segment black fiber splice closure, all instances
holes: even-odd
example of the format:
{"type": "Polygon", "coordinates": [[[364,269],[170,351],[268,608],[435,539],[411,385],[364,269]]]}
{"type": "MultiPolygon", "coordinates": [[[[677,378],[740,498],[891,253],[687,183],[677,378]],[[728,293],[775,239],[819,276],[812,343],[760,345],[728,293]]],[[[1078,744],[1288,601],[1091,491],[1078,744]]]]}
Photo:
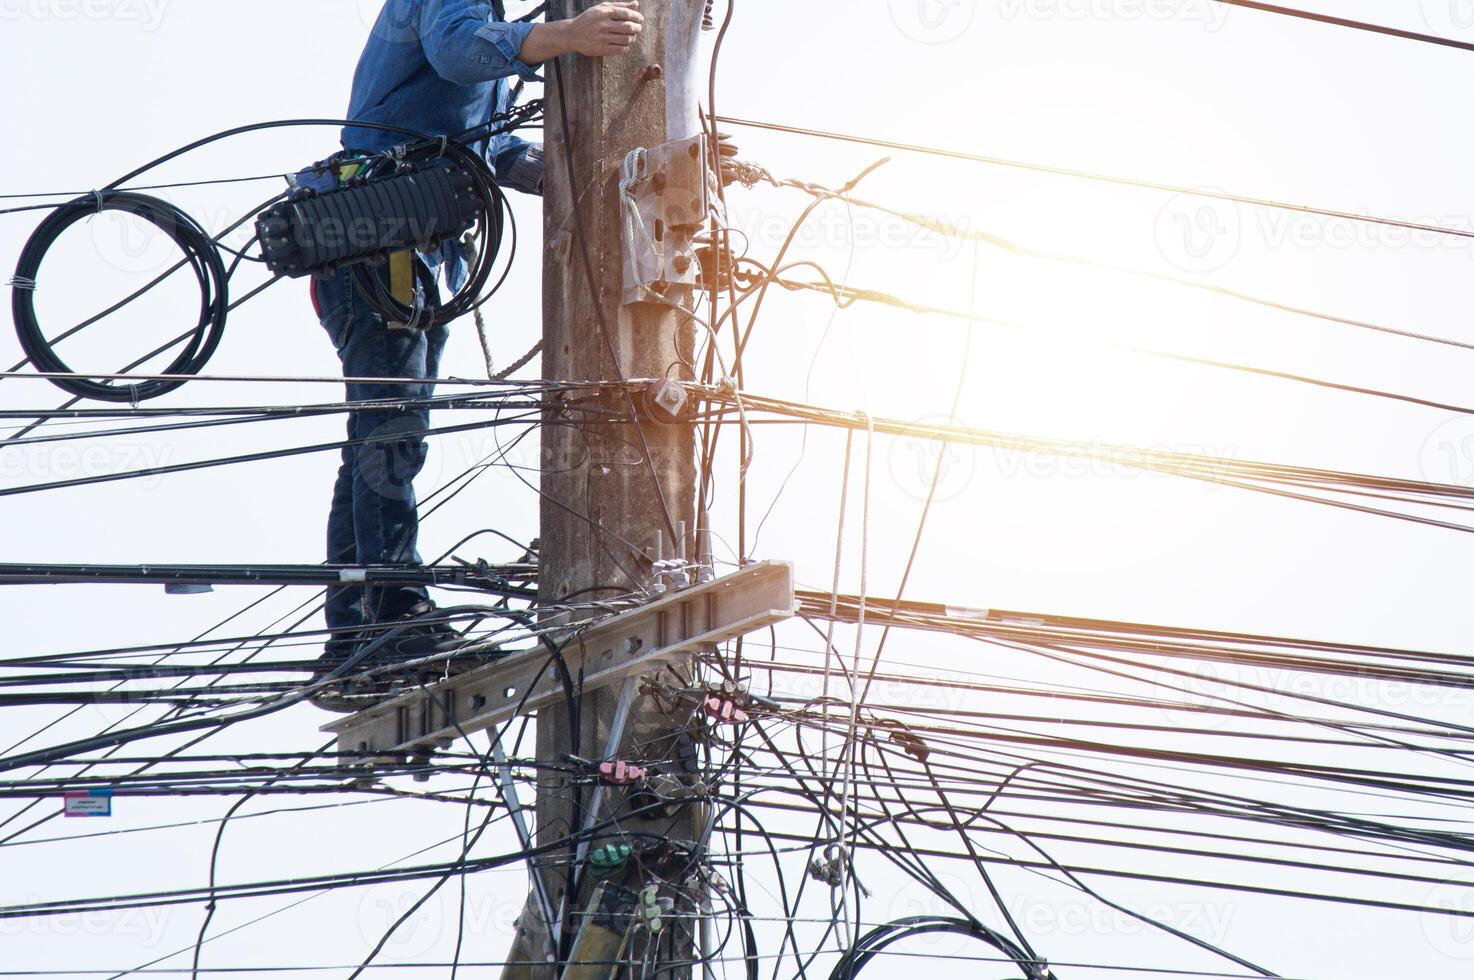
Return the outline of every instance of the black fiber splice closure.
{"type": "Polygon", "coordinates": [[[457,166],[434,165],[324,192],[304,191],[260,214],[255,225],[265,261],[272,273],[295,278],[310,274],[330,272],[347,265],[377,260],[396,250],[415,249],[426,251],[469,230],[484,206],[471,175],[457,166]]]}
{"type": "Polygon", "coordinates": [[[320,237],[326,232],[329,240],[317,246],[319,258],[328,262],[322,269],[295,270],[295,275],[344,267],[351,274],[359,296],[387,322],[423,329],[444,325],[475,309],[499,288],[509,272],[515,244],[515,227],[508,203],[485,159],[462,143],[448,139],[416,142],[367,159],[346,187],[310,195],[292,203],[315,203],[319,209],[302,212],[321,219],[313,233],[320,237]],[[466,281],[453,297],[441,302],[428,266],[416,261],[413,302],[403,302],[388,288],[389,276],[385,274],[388,257],[401,250],[425,252],[470,230],[476,247],[468,249],[466,281]],[[509,255],[495,284],[490,279],[506,244],[509,255]]]}
{"type": "MultiPolygon", "coordinates": [[[[192,217],[166,201],[128,191],[104,190],[80,197],[55,209],[41,224],[25,245],[16,268],[16,281],[34,283],[43,259],[56,240],[72,225],[103,211],[121,211],[146,221],[172,240],[184,254],[183,263],[194,273],[201,293],[198,320],[172,361],[159,374],[190,375],[198,373],[220,343],[228,311],[228,275],[214,240],[192,217]]],[[[15,288],[12,298],[12,310],[18,338],[30,362],[42,373],[71,374],[74,370],[57,355],[37,320],[34,302],[34,288],[15,288]]],[[[104,401],[134,403],[161,395],[184,384],[182,379],[153,380],[130,384],[83,378],[55,378],[53,383],[71,394],[104,401]]],[[[76,327],[56,339],[70,335],[76,327]]]]}
{"type": "MultiPolygon", "coordinates": [[[[369,304],[387,320],[423,329],[448,323],[480,306],[508,277],[515,252],[516,222],[487,162],[465,142],[480,141],[527,124],[541,112],[540,100],[500,114],[457,136],[433,137],[402,127],[364,121],[313,118],[274,121],[227,129],[172,151],[135,170],[102,189],[57,206],[26,243],[12,281],[12,310],[18,336],[29,362],[45,374],[72,375],[50,379],[58,387],[80,398],[135,403],[172,391],[201,370],[219,345],[230,309],[227,284],[242,260],[263,261],[221,244],[188,215],[167,202],[135,192],[119,190],[119,186],[193,150],[244,133],[298,126],[360,126],[412,140],[366,160],[352,187],[443,168],[441,175],[410,182],[399,202],[414,201],[407,215],[430,215],[433,220],[422,227],[407,227],[408,249],[421,245],[420,237],[441,241],[473,227],[464,285],[448,300],[440,302],[428,268],[418,263],[413,306],[400,303],[386,287],[381,264],[348,262],[355,284],[369,304]],[[72,225],[104,210],[125,211],[157,227],[181,249],[184,258],[151,282],[98,315],[48,337],[39,324],[34,306],[38,272],[55,241],[72,225]],[[200,290],[200,316],[188,331],[122,371],[133,368],[176,347],[179,352],[159,374],[175,376],[131,383],[108,375],[89,377],[72,369],[52,347],[127,305],[186,265],[195,274],[200,290]],[[468,192],[476,201],[469,219],[465,213],[468,192]],[[223,249],[236,257],[227,269],[220,253],[223,249]],[[500,263],[501,272],[493,282],[493,269],[500,263]]],[[[396,198],[376,187],[370,194],[381,206],[371,214],[388,213],[396,198]]],[[[283,267],[273,279],[306,273],[283,267]]],[[[245,294],[241,302],[260,292],[269,282],[245,294]]],[[[344,215],[341,201],[328,206],[344,215]]],[[[324,240],[317,247],[341,248],[324,240]]],[[[290,256],[280,260],[284,266],[295,264],[290,256]]]]}

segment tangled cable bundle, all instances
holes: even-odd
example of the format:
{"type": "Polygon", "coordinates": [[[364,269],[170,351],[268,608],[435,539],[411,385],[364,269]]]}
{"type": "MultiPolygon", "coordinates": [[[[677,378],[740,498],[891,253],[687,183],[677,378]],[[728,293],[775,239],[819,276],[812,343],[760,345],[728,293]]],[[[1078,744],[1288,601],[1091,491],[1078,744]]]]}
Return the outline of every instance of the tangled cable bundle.
{"type": "Polygon", "coordinates": [[[830,974],[830,980],[852,980],[877,956],[894,943],[915,936],[939,933],[950,933],[974,938],[996,948],[1019,966],[1029,980],[1052,980],[1053,974],[1007,938],[976,922],[959,918],[935,916],[914,916],[878,926],[859,938],[830,974]]]}
{"type": "MultiPolygon", "coordinates": [[[[470,258],[470,268],[464,285],[450,300],[437,304],[427,298],[410,307],[396,300],[372,264],[359,263],[352,266],[353,277],[361,295],[388,321],[410,323],[423,329],[448,323],[474,310],[501,286],[510,267],[510,261],[490,291],[483,295],[509,229],[515,246],[515,225],[512,221],[510,207],[494,176],[480,155],[461,144],[440,141],[438,149],[420,151],[422,155],[441,157],[450,161],[453,173],[469,181],[469,191],[477,202],[474,216],[476,248],[470,258]]],[[[392,173],[400,165],[398,160],[379,158],[364,176],[371,183],[382,172],[392,173]]],[[[448,238],[457,238],[462,228],[449,228],[448,238]]]]}
{"type": "MultiPolygon", "coordinates": [[[[695,301],[646,295],[698,338],[661,368],[692,404],[696,532],[699,565],[673,560],[686,573],[750,563],[770,513],[792,528],[787,541],[834,560],[831,581],[795,591],[791,622],[703,648],[632,688],[673,721],[584,747],[609,714],[565,656],[612,616],[647,603],[649,553],[599,520],[609,501],[547,494],[514,453],[567,435],[567,468],[596,466],[604,432],[625,424],[619,462],[650,471],[650,503],[676,524],[644,429],[657,420],[635,406],[651,379],[624,372],[601,284],[612,263],[586,223],[584,157],[560,155],[570,250],[611,368],[603,378],[503,380],[532,356],[497,374],[483,333],[488,380],[450,379],[454,394],[313,403],[17,408],[0,416],[33,421],[0,443],[45,447],[207,429],[223,432],[383,408],[467,412],[474,420],[425,430],[426,438],[484,431],[494,446],[419,499],[424,522],[457,518],[452,503],[497,473],[580,523],[612,574],[558,597],[533,592],[544,555],[561,562],[566,547],[487,527],[463,535],[424,567],[0,565],[0,583],[281,583],[279,590],[401,578],[486,593],[487,600],[366,627],[373,639],[326,671],[318,660],[320,594],[279,610],[257,597],[201,632],[138,645],[7,652],[0,670],[0,708],[67,709],[0,753],[3,845],[67,847],[81,838],[123,842],[214,825],[207,874],[180,887],[92,881],[80,896],[0,903],[0,922],[200,906],[193,942],[109,973],[155,972],[192,953],[191,975],[213,972],[210,943],[333,891],[392,887],[407,898],[343,971],[541,969],[655,980],[687,975],[846,980],[920,974],[1023,980],[1109,976],[1352,976],[1356,967],[1305,969],[1322,950],[1227,932],[1232,901],[1265,910],[1346,909],[1361,917],[1417,914],[1423,923],[1465,923],[1474,838],[1467,821],[1474,663],[1459,648],[1429,649],[1004,609],[918,595],[953,450],[1081,460],[1431,528],[1474,533],[1474,490],[1462,484],[1245,457],[974,428],[958,421],[984,327],[1059,333],[1077,358],[1085,347],[1467,416],[1474,407],[1401,391],[1135,345],[1045,322],[1011,322],[985,306],[996,277],[980,253],[1134,277],[1357,331],[1469,350],[1473,341],[1302,306],[1219,283],[1027,244],[857,189],[877,163],[840,185],[786,177],[712,153],[722,175],[807,195],[775,249],[747,237],[724,206],[709,212],[695,301]],[[964,324],[956,365],[926,366],[952,388],[932,422],[822,406],[755,386],[762,356],[824,369],[830,323],[775,313],[781,291],[824,296],[836,312],[863,302],[964,324]],[[971,247],[966,306],[894,293],[807,256],[802,233],[819,207],[844,208],[853,247],[860,209],[971,247]],[[422,752],[392,754],[331,740],[270,753],[198,746],[228,732],[242,742],[311,698],[360,709],[380,702],[379,681],[395,684],[456,732],[422,752]],[[305,816],[376,813],[391,806],[417,811],[382,817],[414,830],[402,853],[307,874],[288,850],[233,877],[219,867],[231,849],[265,852],[232,836],[247,820],[312,849],[305,816]],[[528,655],[566,720],[567,744],[536,746],[528,684],[507,718],[475,725],[440,677],[512,654],[528,655]],[[134,810],[235,799],[218,817],[162,812],[111,829],[33,837],[71,798],[95,792],[134,810]],[[532,897],[515,929],[475,929],[475,902],[506,891],[481,873],[524,865],[532,897]],[[375,963],[427,913],[454,930],[449,962],[375,963]],[[903,439],[931,448],[912,507],[873,478],[903,439]],[[452,624],[463,645],[404,665],[383,654],[406,629],[452,624]],[[784,430],[797,454],[753,528],[747,514],[784,430]],[[46,736],[61,721],[99,705],[131,714],[106,728],[46,736]],[[522,557],[497,567],[461,554],[483,535],[499,536],[522,557]],[[529,792],[555,808],[546,833],[517,826],[529,792]],[[224,929],[215,910],[277,898],[280,904],[224,929]],[[422,840],[429,808],[456,808],[453,835],[422,840]],[[894,563],[873,530],[882,521],[908,534],[894,563]],[[1196,896],[1182,906],[1143,902],[1160,888],[1196,896]],[[1281,974],[1255,962],[1264,954],[1301,957],[1281,974]],[[1092,928],[1071,936],[1065,913],[1090,915],[1092,928]],[[489,576],[496,567],[523,570],[513,584],[489,576]]],[[[446,140],[396,130],[396,149],[321,163],[314,189],[277,193],[214,238],[121,179],[101,192],[42,195],[59,202],[16,270],[16,309],[30,302],[49,242],[99,210],[121,209],[169,233],[201,284],[198,324],[153,354],[179,374],[70,375],[57,384],[84,397],[141,400],[178,386],[212,354],[227,313],[279,279],[342,272],[385,320],[420,329],[472,312],[500,285],[494,266],[512,215],[475,147],[488,130],[515,128],[539,109],[530,105],[446,140]],[[442,304],[425,264],[403,261],[464,237],[466,284],[442,304]],[[263,264],[265,285],[225,292],[242,260],[263,264]],[[220,243],[260,213],[253,247],[220,243]]],[[[715,82],[731,1],[711,56],[705,130],[718,147],[717,122],[1287,212],[1470,239],[1474,231],[718,115],[715,82]]],[[[4,497],[354,450],[383,439],[351,436],[0,487],[4,497]]],[[[67,368],[51,348],[132,299],[44,341],[31,313],[28,351],[38,368],[67,368]]],[[[561,66],[550,64],[553,138],[576,147],[561,66]]],[[[341,385],[341,378],[217,376],[211,382],[341,385]]],[[[264,935],[269,962],[240,969],[313,972],[336,965],[285,963],[264,935]]],[[[1306,19],[1325,19],[1250,0],[1216,1],[1306,19]]],[[[1381,30],[1335,18],[1338,29],[1381,30]]],[[[894,323],[902,342],[920,327],[894,323]]]]}
{"type": "Polygon", "coordinates": [[[56,206],[27,241],[12,279],[12,310],[19,341],[30,363],[71,395],[104,401],[135,403],[164,395],[200,372],[219,346],[230,310],[229,281],[243,259],[262,261],[277,278],[347,269],[367,302],[388,321],[425,329],[444,324],[474,310],[504,283],[515,251],[515,226],[508,203],[488,163],[472,148],[476,142],[526,124],[541,111],[538,101],[508,111],[465,133],[438,138],[388,125],[327,119],[286,120],[241,127],[212,135],[159,158],[103,188],[56,206]],[[221,244],[222,239],[252,215],[213,237],[185,211],[164,200],[119,186],[189,151],[239,134],[293,126],[349,126],[394,132],[409,142],[360,161],[358,173],[339,190],[317,194],[304,190],[267,201],[250,244],[260,243],[260,258],[221,244]],[[120,211],[143,220],[169,238],[184,253],[181,262],[103,313],[48,338],[35,306],[39,272],[50,250],[68,228],[103,211],[120,211]],[[147,380],[84,376],[60,357],[54,346],[138,298],[180,268],[192,270],[200,292],[199,315],[191,329],[148,356],[179,350],[157,376],[147,380]],[[412,303],[401,302],[391,291],[382,270],[390,252],[412,249],[427,251],[455,238],[472,228],[476,242],[463,286],[445,302],[439,302],[430,272],[418,262],[412,303]],[[367,221],[367,239],[326,248],[304,237],[304,231],[321,231],[324,222],[344,235],[367,221]],[[492,284],[493,273],[507,241],[512,241],[501,276],[492,284]],[[221,250],[235,254],[228,268],[221,250]]]}

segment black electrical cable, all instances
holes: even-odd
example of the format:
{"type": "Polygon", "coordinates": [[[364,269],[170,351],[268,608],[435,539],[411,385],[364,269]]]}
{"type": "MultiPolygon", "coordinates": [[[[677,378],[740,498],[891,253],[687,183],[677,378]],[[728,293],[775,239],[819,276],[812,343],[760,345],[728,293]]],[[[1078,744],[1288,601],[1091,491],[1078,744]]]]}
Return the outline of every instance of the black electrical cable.
{"type": "MultiPolygon", "coordinates": [[[[227,274],[219,251],[224,247],[184,211],[165,201],[120,188],[122,184],[187,152],[234,135],[290,126],[354,125],[409,137],[415,141],[396,154],[385,154],[369,162],[369,170],[421,157],[450,158],[469,174],[483,206],[477,224],[482,243],[464,287],[444,304],[406,309],[384,289],[380,276],[355,265],[353,273],[363,295],[390,320],[428,327],[444,323],[477,307],[491,294],[484,292],[510,222],[510,208],[486,162],[478,154],[448,138],[434,140],[416,131],[384,124],[346,120],[298,119],[248,125],[217,133],[166,154],[99,190],[55,207],[24,246],[13,280],[12,312],[20,342],[31,363],[47,374],[73,374],[71,368],[58,357],[37,320],[34,304],[38,272],[47,253],[66,228],[107,209],[131,214],[158,228],[183,251],[184,261],[90,323],[121,307],[185,264],[194,272],[201,296],[200,317],[164,374],[196,375],[220,343],[229,309],[227,274]]],[[[184,383],[173,379],[123,386],[85,377],[52,379],[60,387],[78,397],[134,403],[161,395],[184,383]]],[[[489,121],[490,133],[501,132],[499,116],[489,121]]],[[[231,249],[238,262],[249,256],[231,249]]],[[[64,332],[57,340],[75,333],[80,326],[64,332]]],[[[496,286],[505,280],[510,263],[496,286]]]]}
{"type": "Polygon", "coordinates": [[[998,950],[1008,957],[1032,980],[1050,980],[1052,973],[1000,934],[964,919],[936,916],[917,916],[899,919],[873,929],[860,938],[835,967],[829,980],[852,980],[878,955],[892,944],[915,936],[938,933],[952,933],[976,939],[998,950]]]}
{"type": "Polygon", "coordinates": [[[422,262],[414,261],[417,279],[414,302],[406,306],[391,293],[381,264],[358,262],[349,267],[357,292],[386,322],[406,324],[422,330],[444,325],[482,305],[502,284],[511,268],[510,257],[515,255],[515,223],[509,203],[484,158],[459,142],[447,140],[411,154],[376,157],[365,165],[362,178],[370,183],[377,177],[393,174],[408,163],[445,159],[469,177],[480,204],[476,219],[476,240],[480,243],[462,287],[449,299],[439,303],[427,298],[436,292],[432,274],[422,262]],[[488,291],[487,286],[509,234],[513,246],[501,278],[488,291]]]}
{"type": "MultiPolygon", "coordinates": [[[[1085,840],[1089,838],[1080,838],[1081,840],[1085,840]]],[[[782,761],[780,755],[780,762],[782,761]]],[[[1436,879],[1429,879],[1432,880],[1438,880],[1436,879]]],[[[969,822],[971,822],[970,820],[969,822]]]]}
{"type": "Polygon", "coordinates": [[[1234,6],[1336,26],[1468,51],[1474,51],[1474,43],[1428,34],[1410,31],[1294,8],[1252,0],[1214,0],[1227,6],[1234,6]]]}
{"type": "MultiPolygon", "coordinates": [[[[209,896],[206,902],[204,919],[201,924],[194,944],[191,977],[198,980],[200,965],[201,948],[217,907],[214,898],[214,890],[216,885],[219,853],[227,825],[239,810],[257,794],[257,789],[244,794],[230,807],[219,821],[209,862],[209,896]]],[[[297,768],[303,768],[317,755],[327,750],[337,739],[332,739],[325,743],[317,752],[305,757],[297,764],[297,768]]],[[[285,776],[285,772],[273,778],[266,786],[285,776]]]]}
{"type": "MultiPolygon", "coordinates": [[[[469,802],[465,809],[461,854],[442,876],[436,879],[429,889],[407,908],[390,926],[347,980],[354,980],[363,974],[401,926],[415,914],[453,876],[464,867],[471,850],[480,839],[490,823],[496,808],[487,808],[485,816],[473,837],[469,834],[471,809],[469,802]]],[[[418,687],[453,724],[457,732],[471,750],[476,751],[470,736],[454,717],[454,711],[434,692],[426,688],[422,680],[414,678],[418,687]]],[[[484,776],[493,781],[489,749],[487,753],[477,753],[477,768],[471,794],[484,776]]],[[[529,687],[513,716],[519,712],[535,682],[529,687]]],[[[456,962],[460,956],[460,945],[458,941],[456,952],[456,962]]],[[[465,875],[461,874],[459,879],[464,887],[465,875]]],[[[503,800],[503,809],[509,808],[503,800]]]]}
{"type": "Polygon", "coordinates": [[[566,90],[561,62],[555,59],[553,64],[562,134],[566,150],[563,154],[568,178],[568,189],[579,254],[589,288],[596,321],[612,367],[620,381],[629,419],[638,437],[644,465],[649,474],[671,542],[681,541],[664,488],[656,470],[642,424],[631,394],[626,384],[619,357],[614,346],[603,305],[599,296],[598,281],[593,264],[579,196],[579,187],[571,148],[575,145],[568,113],[566,90]]]}
{"type": "MultiPolygon", "coordinates": [[[[196,374],[218,344],[227,314],[227,276],[214,240],[189,216],[168,202],[120,188],[124,183],[193,150],[236,135],[288,126],[355,125],[349,120],[300,119],[254,124],[222,131],[172,151],[140,167],[103,188],[58,206],[42,223],[23,249],[12,284],[12,310],[19,338],[31,362],[51,373],[72,373],[51,348],[56,341],[48,340],[36,320],[34,306],[37,273],[49,248],[67,227],[105,209],[129,212],[157,227],[179,245],[186,259],[104,313],[58,336],[59,341],[125,305],[186,264],[196,273],[201,293],[201,315],[196,327],[187,333],[186,347],[167,373],[196,374]]],[[[133,401],[156,396],[178,387],[177,383],[120,387],[84,379],[54,379],[59,386],[77,396],[109,401],[133,401]]],[[[423,133],[389,125],[365,122],[356,125],[406,136],[422,141],[429,140],[423,133]]]]}
{"type": "MultiPolygon", "coordinates": [[[[424,515],[422,519],[427,518],[437,510],[452,500],[468,486],[480,473],[476,473],[458,487],[451,490],[463,477],[453,478],[425,499],[424,503],[428,504],[437,496],[451,489],[446,499],[434,504],[424,515]]],[[[265,602],[268,598],[281,592],[283,588],[276,588],[267,594],[252,601],[241,609],[222,620],[203,633],[197,635],[195,639],[199,641],[213,631],[222,627],[251,609],[265,602]]],[[[78,706],[7,748],[4,752],[9,753],[78,711],[83,710],[78,706]]],[[[54,812],[12,833],[1,841],[0,845],[7,843],[57,816],[54,812]]],[[[252,638],[241,638],[240,640],[216,641],[229,643],[232,648],[220,654],[214,662],[217,663],[226,656],[244,646],[252,638]]],[[[0,822],[0,828],[7,825],[33,807],[36,803],[32,803],[10,817],[0,822]]],[[[290,629],[294,629],[321,608],[320,605],[304,614],[290,629]]],[[[257,655],[274,642],[276,638],[269,638],[265,644],[248,655],[248,659],[257,655]]],[[[210,732],[186,745],[185,748],[198,743],[215,732],[210,732]]],[[[519,443],[523,437],[519,437],[503,450],[503,454],[519,443]]],[[[310,598],[298,605],[295,611],[299,611],[311,603],[310,598]]],[[[105,731],[115,728],[122,722],[113,722],[105,731]]],[[[129,719],[139,711],[144,710],[141,706],[129,714],[129,719]]],[[[449,554],[438,557],[435,562],[443,561],[449,554]]],[[[168,654],[164,654],[158,659],[162,660],[168,654]]],[[[278,619],[272,626],[282,621],[278,619]]],[[[179,646],[172,648],[177,652],[179,646]]],[[[472,467],[468,473],[476,469],[472,467]]]]}
{"type": "Polygon", "coordinates": [[[1154,190],[1263,208],[1284,210],[1356,222],[1375,224],[1464,238],[1474,238],[1474,229],[1425,224],[1307,205],[1302,205],[1212,191],[1204,185],[1176,185],[995,157],[948,149],[761,121],[717,115],[718,122],[803,136],[861,144],[983,164],[999,166],[1149,190],[1154,190]]]}
{"type": "MultiPolygon", "coordinates": [[[[392,433],[291,448],[282,450],[269,450],[194,462],[154,467],[16,487],[0,489],[0,496],[10,496],[35,492],[99,484],[143,477],[194,471],[242,463],[266,461],[314,453],[337,451],[346,446],[361,446],[392,442],[403,437],[392,433]]],[[[420,434],[426,436],[436,436],[489,429],[500,426],[538,425],[534,418],[499,419],[431,428],[420,434]]]]}
{"type": "MultiPolygon", "coordinates": [[[[196,374],[213,354],[223,335],[228,305],[228,287],[225,266],[211,236],[188,214],[168,202],[131,192],[108,190],[72,201],[52,211],[26,243],[18,262],[12,300],[12,314],[23,351],[39,370],[50,372],[72,372],[72,368],[56,354],[38,322],[35,305],[36,278],[48,251],[69,227],[102,211],[116,211],[132,215],[156,227],[181,249],[201,292],[198,321],[190,331],[188,341],[163,372],[170,374],[196,374]]],[[[105,401],[134,402],[154,398],[180,386],[181,381],[153,381],[123,386],[100,381],[74,378],[54,380],[57,386],[74,395],[105,401]]]]}
{"type": "MultiPolygon", "coordinates": [[[[151,290],[190,262],[187,256],[168,268],[141,287],[105,309],[48,340],[49,345],[53,347],[57,344],[116,312],[151,290]]],[[[274,194],[231,223],[211,240],[218,246],[223,243],[224,238],[249,221],[257,211],[279,199],[282,194],[274,194]]],[[[189,337],[188,332],[135,362],[123,371],[128,371],[177,343],[181,343],[189,337]]],[[[24,358],[11,366],[4,377],[33,377],[16,373],[31,363],[30,358],[24,358]]],[[[238,260],[227,273],[227,279],[232,278],[238,260]]],[[[249,295],[231,304],[231,310],[247,299],[249,295]]],[[[149,380],[168,380],[167,375],[149,380]]],[[[73,405],[77,399],[73,399],[62,407],[73,405]]],[[[21,285],[13,280],[12,286],[17,288],[21,285]]],[[[38,372],[45,376],[49,372],[38,372]]]]}

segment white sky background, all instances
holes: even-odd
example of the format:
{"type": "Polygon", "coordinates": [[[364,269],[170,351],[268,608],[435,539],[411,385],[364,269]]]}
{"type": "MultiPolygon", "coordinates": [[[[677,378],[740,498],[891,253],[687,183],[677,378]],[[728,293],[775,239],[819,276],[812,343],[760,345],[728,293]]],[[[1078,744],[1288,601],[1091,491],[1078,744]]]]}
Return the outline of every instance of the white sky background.
{"type": "MultiPolygon", "coordinates": [[[[1452,110],[1467,90],[1474,55],[1190,0],[850,0],[741,0],[720,64],[721,113],[1474,229],[1469,133],[1452,110]]],[[[977,427],[1465,483],[1474,475],[1474,424],[1444,413],[1149,360],[1091,346],[1098,339],[1234,360],[1465,404],[1472,354],[1302,320],[1190,291],[980,250],[975,283],[972,251],[886,218],[829,207],[802,252],[851,284],[965,310],[974,284],[978,312],[1053,329],[974,328],[959,418],[977,427]]],[[[955,450],[908,595],[963,604],[1458,651],[1468,642],[1467,536],[1225,489],[955,450]]],[[[89,189],[197,136],[252,121],[340,113],[376,1],[0,0],[0,79],[10,93],[0,193],[89,189]]],[[[1474,243],[1272,211],[1201,206],[1169,195],[897,153],[857,193],[1046,249],[1178,274],[1357,318],[1468,341],[1474,243]]],[[[5,561],[94,562],[317,562],[336,454],[4,498],[5,561]]],[[[965,331],[957,321],[858,307],[833,317],[821,296],[772,296],[746,365],[751,390],[902,418],[946,418],[965,331]]],[[[1105,893],[1296,978],[1460,977],[1474,960],[1469,932],[1405,915],[1099,878],[1105,893]]],[[[262,880],[380,865],[459,832],[461,811],[424,803],[389,802],[231,824],[221,854],[221,881],[262,880]]],[[[156,588],[64,586],[0,591],[10,655],[184,640],[263,593],[259,589],[169,598],[156,588]]],[[[214,826],[0,849],[0,904],[204,884],[214,826]]],[[[14,486],[340,438],[342,420],[317,418],[109,442],[89,456],[63,444],[0,452],[0,485],[14,486]]],[[[208,945],[207,966],[354,963],[417,886],[338,892],[208,945]]],[[[191,943],[201,910],[185,906],[106,919],[0,922],[0,969],[118,969],[191,943]]],[[[1054,960],[1219,970],[1224,964],[1016,871],[998,875],[1040,950],[1054,960]]],[[[233,316],[211,373],[331,376],[338,365],[298,282],[283,282],[233,316]]],[[[842,436],[815,429],[755,553],[795,561],[806,584],[829,586],[842,436]]],[[[58,318],[102,308],[168,255],[101,218],[56,254],[48,309],[58,318]]],[[[876,439],[868,579],[872,592],[894,592],[932,459],[903,442],[876,439]]],[[[333,131],[295,130],[247,137],[170,164],[146,182],[285,172],[331,152],[333,131]]],[[[511,475],[495,470],[425,524],[422,551],[430,558],[480,526],[532,538],[537,502],[511,475]]],[[[518,267],[487,315],[499,364],[511,363],[539,335],[539,206],[520,197],[518,267]]],[[[882,151],[734,129],[745,154],[780,175],[840,185],[882,151]]],[[[110,368],[177,331],[182,286],[75,343],[76,367],[110,368]]],[[[495,960],[524,893],[520,869],[470,878],[471,960],[495,960]]],[[[45,824],[22,839],[218,817],[229,800],[121,799],[115,820],[45,824]]],[[[317,748],[323,714],[304,707],[207,742],[203,752],[317,748]]],[[[225,385],[193,382],[159,405],[301,403],[338,397],[335,385],[225,385]]],[[[1456,0],[1387,5],[1343,0],[1334,13],[1474,39],[1456,0]]],[[[737,195],[734,217],[766,258],[807,199],[791,190],[737,195]]],[[[1027,677],[1032,668],[962,644],[897,636],[889,649],[897,660],[1027,677]]],[[[798,455],[798,434],[761,432],[749,493],[754,527],[798,455]]],[[[213,230],[267,197],[271,182],[169,193],[213,230]]],[[[441,908],[385,953],[389,963],[445,958],[453,941],[451,888],[441,908]]],[[[437,442],[422,485],[433,489],[494,448],[491,434],[437,442]]],[[[880,919],[939,908],[870,860],[880,919]]],[[[41,381],[4,381],[0,407],[54,407],[65,397],[41,381]]],[[[456,324],[445,373],[485,375],[471,323],[456,324]]],[[[1459,901],[1467,893],[1349,881],[1347,890],[1413,902],[1459,901]]],[[[10,269],[38,217],[0,215],[0,268],[10,269]]],[[[0,723],[0,747],[21,739],[59,712],[10,708],[0,723]]],[[[43,737],[78,737],[118,718],[117,710],[90,707],[43,737]]],[[[221,905],[212,933],[287,904],[270,899],[221,905]]],[[[307,595],[276,596],[223,636],[261,629],[307,595]]],[[[850,511],[843,589],[859,585],[859,510],[850,511]]],[[[1294,874],[1216,867],[1205,873],[1296,887],[1294,874]]],[[[988,898],[967,866],[946,873],[979,909],[988,898]]],[[[1445,700],[1421,710],[1468,722],[1469,700],[1445,700]]],[[[461,553],[508,561],[515,551],[488,538],[461,553]]],[[[1191,875],[1188,862],[1144,857],[1134,867],[1191,875]]],[[[1083,863],[1120,858],[1083,846],[1060,851],[1083,863]]],[[[477,853],[507,851],[512,839],[499,831],[477,853]]],[[[730,478],[717,525],[732,532],[730,478]]],[[[245,811],[326,801],[271,798],[245,811]]],[[[1061,966],[1062,978],[1120,975],[1061,966]]],[[[0,331],[5,367],[22,356],[0,331]]],[[[0,837],[55,807],[45,801],[0,837]]],[[[448,847],[414,861],[450,860],[448,847]]]]}

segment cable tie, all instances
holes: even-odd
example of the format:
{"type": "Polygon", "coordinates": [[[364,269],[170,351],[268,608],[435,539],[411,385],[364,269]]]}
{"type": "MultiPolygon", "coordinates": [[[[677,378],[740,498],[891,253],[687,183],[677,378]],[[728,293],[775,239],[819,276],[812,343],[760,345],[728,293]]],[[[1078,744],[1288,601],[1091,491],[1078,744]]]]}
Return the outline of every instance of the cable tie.
{"type": "Polygon", "coordinates": [[[22,276],[15,276],[8,280],[7,285],[15,289],[24,290],[34,292],[36,289],[36,279],[22,276]]]}
{"type": "Polygon", "coordinates": [[[95,201],[95,213],[101,213],[104,209],[105,202],[101,191],[95,189],[90,192],[95,201]]]}

